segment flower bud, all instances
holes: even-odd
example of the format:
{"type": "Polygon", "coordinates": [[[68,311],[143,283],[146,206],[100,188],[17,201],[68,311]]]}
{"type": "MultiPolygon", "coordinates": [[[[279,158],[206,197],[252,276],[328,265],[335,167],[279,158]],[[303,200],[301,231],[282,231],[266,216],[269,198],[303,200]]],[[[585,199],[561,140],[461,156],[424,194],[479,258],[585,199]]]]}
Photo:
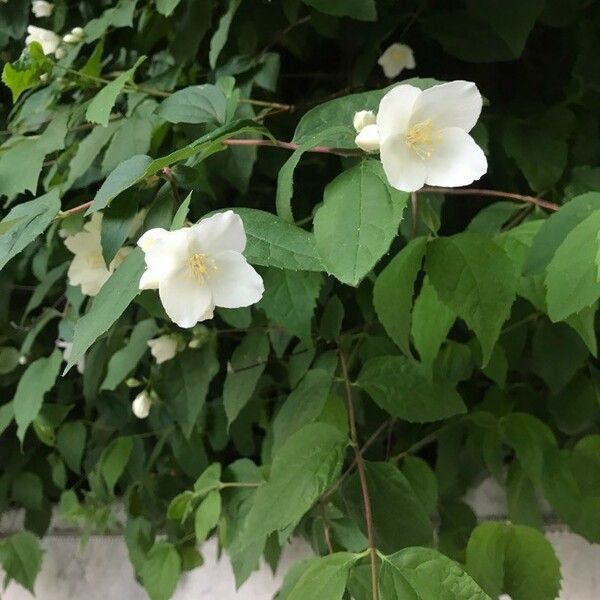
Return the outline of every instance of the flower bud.
{"type": "Polygon", "coordinates": [[[379,132],[376,124],[372,124],[364,127],[358,134],[355,139],[355,142],[358,147],[367,152],[378,152],[380,147],[379,132]]]}
{"type": "Polygon", "coordinates": [[[148,417],[150,410],[152,402],[150,395],[146,389],[136,396],[132,404],[132,411],[137,418],[142,419],[148,417]]]}
{"type": "Polygon", "coordinates": [[[412,49],[407,45],[398,43],[394,43],[386,49],[384,53],[379,57],[378,62],[387,78],[392,79],[396,77],[405,69],[414,69],[416,65],[412,49]]]}
{"type": "Polygon", "coordinates": [[[179,343],[179,336],[166,334],[150,340],[146,343],[150,348],[151,354],[155,358],[157,365],[172,359],[176,354],[179,343]]]}
{"type": "Polygon", "coordinates": [[[374,125],[376,122],[376,117],[373,111],[362,110],[355,113],[353,120],[353,125],[358,134],[367,126],[370,125],[374,125]]]}
{"type": "Polygon", "coordinates": [[[35,17],[40,18],[49,17],[52,13],[54,8],[53,4],[44,0],[33,0],[31,10],[35,17]]]}

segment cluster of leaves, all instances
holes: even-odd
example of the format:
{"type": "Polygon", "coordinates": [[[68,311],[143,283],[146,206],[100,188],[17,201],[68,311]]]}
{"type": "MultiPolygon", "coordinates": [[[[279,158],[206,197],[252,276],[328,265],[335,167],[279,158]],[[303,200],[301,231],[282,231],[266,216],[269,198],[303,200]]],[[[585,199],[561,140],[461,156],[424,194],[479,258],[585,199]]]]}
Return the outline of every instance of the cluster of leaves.
{"type": "Polygon", "coordinates": [[[241,585],[264,557],[273,568],[290,536],[305,536],[318,555],[291,568],[277,598],[483,600],[507,592],[513,600],[551,600],[558,595],[561,568],[543,534],[542,495],[556,516],[590,541],[600,542],[600,414],[596,322],[600,285],[599,8],[586,0],[456,0],[441,11],[423,0],[263,0],[141,0],[58,2],[46,26],[58,32],[84,25],[85,37],[56,62],[35,44],[22,48],[30,3],[11,0],[0,4],[0,51],[5,61],[0,111],[5,127],[0,154],[0,393],[0,509],[24,507],[25,529],[0,542],[0,561],[8,577],[32,589],[42,559],[38,540],[47,530],[53,508],[86,533],[121,527],[135,572],[153,600],[168,600],[181,573],[203,562],[197,546],[215,531],[241,585]],[[79,231],[87,215],[102,211],[102,253],[106,263],[150,227],[175,227],[228,207],[242,217],[248,237],[246,256],[265,278],[265,297],[252,309],[217,310],[214,319],[190,331],[178,330],[180,352],[159,366],[149,356],[147,340],[177,329],[166,317],[154,292],[137,290],[144,257],[134,249],[93,299],[67,283],[71,258],[61,236],[79,231]],[[411,44],[417,58],[419,88],[456,77],[476,81],[489,103],[474,135],[487,152],[490,168],[482,187],[526,195],[503,198],[424,190],[410,197],[389,187],[379,161],[356,150],[351,118],[356,110],[375,109],[388,86],[375,61],[386,45],[397,40],[411,44]],[[464,499],[466,491],[488,476],[507,490],[508,523],[479,523],[464,499]],[[152,390],[154,404],[146,421],[132,415],[131,400],[143,387],[152,390]],[[86,358],[83,374],[63,368],[57,339],[73,343],[67,368],[86,358]],[[124,503],[127,522],[118,524],[114,508],[124,503]],[[528,194],[544,196],[546,209],[536,205],[528,194]]]}

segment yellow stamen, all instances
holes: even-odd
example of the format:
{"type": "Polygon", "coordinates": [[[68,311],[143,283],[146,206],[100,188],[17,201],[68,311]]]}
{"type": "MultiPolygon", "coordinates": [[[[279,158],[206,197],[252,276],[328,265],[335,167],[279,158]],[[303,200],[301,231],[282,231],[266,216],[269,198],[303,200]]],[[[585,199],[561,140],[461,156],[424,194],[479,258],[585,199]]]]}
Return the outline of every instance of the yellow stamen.
{"type": "Polygon", "coordinates": [[[434,145],[441,140],[439,132],[434,131],[433,124],[430,118],[427,120],[417,123],[410,128],[406,136],[405,142],[408,147],[416,153],[418,157],[424,160],[431,157],[434,145]]]}
{"type": "Polygon", "coordinates": [[[204,254],[198,253],[194,253],[188,258],[187,263],[189,276],[194,279],[198,279],[202,280],[212,272],[217,270],[214,260],[204,254]]]}

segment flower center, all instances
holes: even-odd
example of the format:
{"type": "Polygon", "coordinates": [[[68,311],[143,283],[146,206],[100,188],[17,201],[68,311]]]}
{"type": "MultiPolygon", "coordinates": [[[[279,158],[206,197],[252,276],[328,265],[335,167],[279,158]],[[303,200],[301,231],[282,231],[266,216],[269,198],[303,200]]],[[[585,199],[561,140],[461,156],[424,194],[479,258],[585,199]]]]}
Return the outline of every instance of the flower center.
{"type": "Polygon", "coordinates": [[[187,259],[188,274],[193,279],[202,280],[212,272],[217,270],[214,260],[205,254],[199,253],[194,253],[187,259]]]}
{"type": "Polygon", "coordinates": [[[90,268],[96,269],[105,266],[104,260],[100,252],[93,252],[88,254],[87,258],[87,262],[90,268]]]}
{"type": "Polygon", "coordinates": [[[435,144],[440,141],[441,137],[439,132],[434,131],[433,124],[430,118],[427,120],[417,123],[411,127],[406,135],[405,144],[412,150],[423,160],[430,158],[435,144]]]}

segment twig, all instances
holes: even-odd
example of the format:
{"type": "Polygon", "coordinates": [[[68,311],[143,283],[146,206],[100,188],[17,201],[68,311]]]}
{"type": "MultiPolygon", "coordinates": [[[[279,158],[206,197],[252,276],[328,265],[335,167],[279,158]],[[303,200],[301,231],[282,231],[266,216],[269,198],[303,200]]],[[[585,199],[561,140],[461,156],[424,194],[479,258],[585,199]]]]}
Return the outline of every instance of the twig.
{"type": "Polygon", "coordinates": [[[173,196],[175,201],[178,206],[181,204],[181,200],[177,186],[176,180],[170,167],[163,167],[161,171],[162,173],[169,183],[172,191],[173,196]]]}
{"type": "Polygon", "coordinates": [[[560,206],[556,204],[537,197],[495,190],[475,188],[460,188],[428,187],[426,186],[417,191],[417,193],[441,193],[451,195],[472,195],[487,196],[505,198],[516,201],[531,203],[551,211],[555,211],[559,210],[560,206]]]}
{"type": "MultiPolygon", "coordinates": [[[[269,140],[241,139],[231,138],[221,142],[227,146],[253,146],[276,147],[287,149],[292,151],[299,148],[299,144],[292,142],[286,142],[278,140],[273,141],[269,140]]],[[[327,146],[315,146],[306,150],[306,152],[332,154],[342,156],[359,156],[363,152],[359,150],[338,148],[327,146]]]]}
{"type": "Polygon", "coordinates": [[[358,440],[354,409],[352,399],[352,393],[346,360],[343,350],[339,348],[338,352],[345,385],[347,406],[351,440],[353,444],[362,494],[364,507],[370,558],[371,558],[371,574],[372,600],[379,600],[377,569],[377,551],[375,546],[371,504],[366,477],[365,467],[362,455],[358,447],[358,440]]]}
{"type": "Polygon", "coordinates": [[[412,215],[411,237],[414,238],[416,237],[417,229],[417,215],[418,213],[417,196],[416,192],[411,192],[411,217],[412,215]]]}

